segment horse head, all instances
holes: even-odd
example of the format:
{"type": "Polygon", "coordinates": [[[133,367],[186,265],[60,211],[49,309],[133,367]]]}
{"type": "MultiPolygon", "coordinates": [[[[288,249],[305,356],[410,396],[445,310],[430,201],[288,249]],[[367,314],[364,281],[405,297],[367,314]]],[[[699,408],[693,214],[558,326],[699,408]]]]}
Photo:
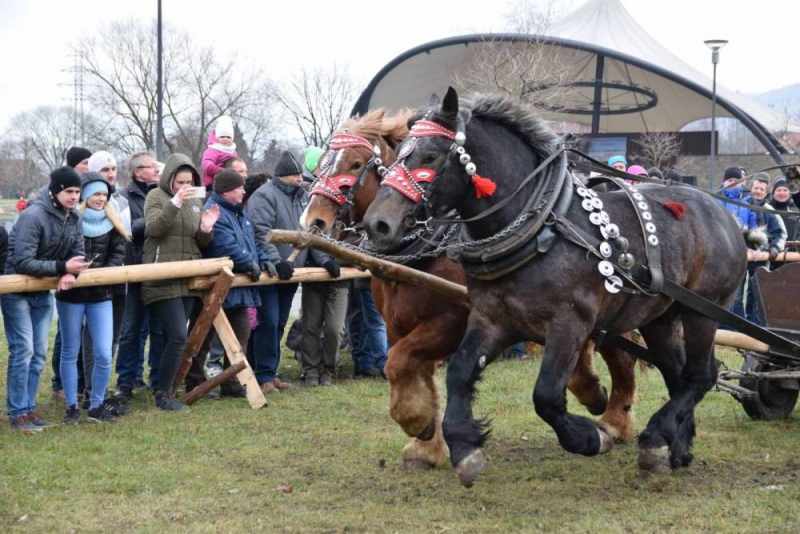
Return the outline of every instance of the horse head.
{"type": "Polygon", "coordinates": [[[386,166],[395,162],[395,149],[408,133],[407,123],[409,112],[401,112],[391,117],[385,117],[385,110],[381,109],[370,112],[362,117],[349,118],[333,135],[329,149],[320,161],[320,176],[312,187],[309,205],[301,217],[300,224],[303,229],[316,228],[326,234],[361,222],[364,214],[377,193],[386,166]]]}

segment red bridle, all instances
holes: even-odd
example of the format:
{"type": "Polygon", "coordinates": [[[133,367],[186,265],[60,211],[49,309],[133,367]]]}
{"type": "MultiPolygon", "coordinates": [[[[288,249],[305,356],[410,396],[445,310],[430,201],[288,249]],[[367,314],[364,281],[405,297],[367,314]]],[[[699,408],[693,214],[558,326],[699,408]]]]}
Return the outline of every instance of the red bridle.
{"type": "Polygon", "coordinates": [[[332,177],[328,174],[336,169],[330,168],[333,163],[337,151],[348,148],[362,147],[372,152],[373,146],[369,141],[362,137],[351,134],[340,134],[333,137],[329,147],[320,164],[322,171],[318,179],[311,190],[311,195],[319,195],[329,199],[341,206],[348,200],[346,196],[340,189],[345,186],[352,188],[355,184],[358,178],[348,174],[342,174],[332,177]]]}

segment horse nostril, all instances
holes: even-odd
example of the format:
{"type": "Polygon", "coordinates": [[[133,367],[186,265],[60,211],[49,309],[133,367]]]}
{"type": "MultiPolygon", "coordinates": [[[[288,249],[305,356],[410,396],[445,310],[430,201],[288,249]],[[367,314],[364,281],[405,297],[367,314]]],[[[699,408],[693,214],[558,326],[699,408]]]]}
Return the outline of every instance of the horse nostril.
{"type": "Polygon", "coordinates": [[[386,222],[382,221],[378,221],[378,222],[375,226],[375,230],[377,234],[382,235],[388,235],[390,232],[390,228],[388,224],[386,222]]]}
{"type": "Polygon", "coordinates": [[[321,219],[315,219],[312,224],[311,226],[314,227],[318,228],[320,230],[324,230],[326,225],[325,221],[321,219]]]}

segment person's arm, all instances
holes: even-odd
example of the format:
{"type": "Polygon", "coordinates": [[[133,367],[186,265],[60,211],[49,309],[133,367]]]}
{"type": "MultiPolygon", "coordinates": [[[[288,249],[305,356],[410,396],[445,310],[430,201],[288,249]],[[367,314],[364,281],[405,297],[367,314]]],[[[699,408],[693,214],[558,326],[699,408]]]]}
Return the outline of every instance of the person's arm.
{"type": "Polygon", "coordinates": [[[167,200],[162,205],[159,199],[153,194],[149,194],[146,199],[144,211],[145,217],[145,237],[160,238],[164,237],[171,226],[180,210],[171,201],[167,200]]]}
{"type": "Polygon", "coordinates": [[[50,276],[61,276],[66,274],[66,262],[57,262],[53,260],[41,260],[37,258],[39,243],[44,233],[41,223],[34,217],[20,217],[15,226],[15,245],[11,255],[15,273],[41,277],[50,276]]]}
{"type": "Polygon", "coordinates": [[[222,161],[217,161],[223,159],[219,157],[219,152],[208,147],[204,152],[201,164],[201,167],[204,175],[208,175],[212,177],[218,172],[224,168],[221,166],[222,161]]]}
{"type": "Polygon", "coordinates": [[[281,261],[280,253],[275,245],[267,242],[267,236],[274,226],[276,219],[276,212],[268,197],[262,193],[257,198],[258,190],[253,196],[248,204],[247,209],[255,228],[257,246],[265,252],[268,260],[274,263],[281,261]]]}
{"type": "Polygon", "coordinates": [[[112,230],[112,233],[107,252],[105,261],[103,265],[105,267],[122,266],[126,256],[127,240],[115,230],[112,230]]]}
{"type": "Polygon", "coordinates": [[[4,226],[0,225],[0,274],[4,271],[8,253],[8,234],[4,226]]]}

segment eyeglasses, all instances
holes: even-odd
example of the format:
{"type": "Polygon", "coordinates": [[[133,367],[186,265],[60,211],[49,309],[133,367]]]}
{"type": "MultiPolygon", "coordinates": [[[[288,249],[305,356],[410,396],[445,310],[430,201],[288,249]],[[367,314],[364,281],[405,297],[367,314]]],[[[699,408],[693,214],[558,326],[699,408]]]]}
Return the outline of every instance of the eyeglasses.
{"type": "Polygon", "coordinates": [[[156,169],[158,168],[157,164],[152,164],[154,165],[149,165],[143,166],[145,165],[137,166],[136,169],[145,169],[147,168],[156,169]]]}

